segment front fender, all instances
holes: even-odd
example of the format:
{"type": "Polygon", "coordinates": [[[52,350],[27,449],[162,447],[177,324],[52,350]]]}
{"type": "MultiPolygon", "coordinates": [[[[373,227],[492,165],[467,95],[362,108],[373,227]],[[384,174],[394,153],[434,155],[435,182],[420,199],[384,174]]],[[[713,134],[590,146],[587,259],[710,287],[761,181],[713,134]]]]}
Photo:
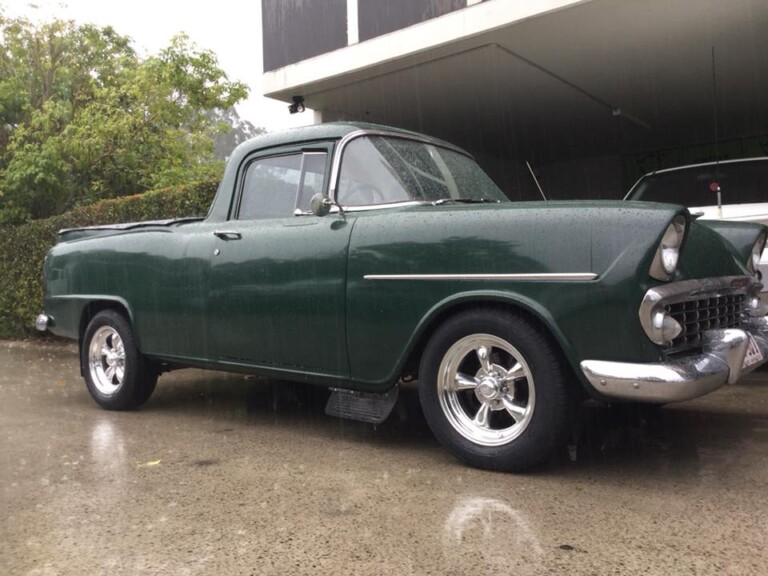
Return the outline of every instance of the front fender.
{"type": "Polygon", "coordinates": [[[657,361],[661,352],[644,334],[638,320],[638,306],[651,281],[647,269],[666,226],[682,210],[680,206],[637,204],[526,203],[521,205],[470,207],[421,207],[410,210],[359,214],[350,241],[347,272],[347,327],[351,377],[362,389],[383,390],[396,382],[407,359],[445,312],[468,303],[500,302],[523,310],[537,318],[557,342],[577,375],[579,361],[591,357],[657,361]],[[573,281],[573,275],[596,279],[573,281]]]}
{"type": "Polygon", "coordinates": [[[716,232],[726,240],[737,254],[742,264],[746,264],[750,257],[753,247],[760,237],[761,234],[765,234],[768,229],[764,225],[756,223],[712,220],[698,220],[697,224],[716,232]]]}

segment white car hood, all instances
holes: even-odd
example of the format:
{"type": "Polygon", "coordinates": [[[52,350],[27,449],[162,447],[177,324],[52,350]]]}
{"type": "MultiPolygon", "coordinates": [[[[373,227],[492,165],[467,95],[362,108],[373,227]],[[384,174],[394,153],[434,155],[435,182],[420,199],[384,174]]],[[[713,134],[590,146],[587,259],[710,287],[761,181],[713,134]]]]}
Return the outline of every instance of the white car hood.
{"type": "Polygon", "coordinates": [[[702,219],[742,221],[768,224],[768,202],[763,203],[735,204],[722,204],[722,213],[720,214],[716,205],[705,206],[689,207],[691,214],[703,213],[702,219]]]}
{"type": "MultiPolygon", "coordinates": [[[[742,221],[768,224],[768,203],[750,203],[746,204],[723,204],[721,214],[716,206],[708,206],[688,207],[691,214],[703,213],[700,219],[711,220],[742,221]]],[[[762,253],[759,269],[765,281],[764,286],[768,285],[768,246],[762,253]]],[[[764,300],[768,300],[768,296],[763,295],[764,300]]]]}

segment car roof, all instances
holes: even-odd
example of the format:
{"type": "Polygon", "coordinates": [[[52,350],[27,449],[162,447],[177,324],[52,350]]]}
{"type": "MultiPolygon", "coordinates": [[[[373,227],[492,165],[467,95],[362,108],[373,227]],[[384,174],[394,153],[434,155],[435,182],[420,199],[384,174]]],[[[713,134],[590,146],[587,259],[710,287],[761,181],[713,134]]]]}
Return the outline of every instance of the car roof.
{"type": "Polygon", "coordinates": [[[304,142],[341,139],[350,134],[362,131],[375,131],[392,133],[424,139],[449,148],[456,149],[456,146],[447,142],[415,132],[399,128],[371,123],[359,122],[331,122],[282,130],[257,136],[239,145],[235,151],[240,152],[244,150],[252,151],[304,142]]]}

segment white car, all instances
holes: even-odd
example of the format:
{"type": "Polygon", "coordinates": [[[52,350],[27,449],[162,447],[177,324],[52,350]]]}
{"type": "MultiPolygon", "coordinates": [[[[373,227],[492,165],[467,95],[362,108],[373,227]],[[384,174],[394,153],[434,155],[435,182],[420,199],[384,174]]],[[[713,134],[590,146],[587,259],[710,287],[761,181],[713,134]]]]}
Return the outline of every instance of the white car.
{"type": "MultiPolygon", "coordinates": [[[[624,199],[682,204],[689,208],[691,214],[700,214],[702,219],[753,222],[768,224],[768,157],[752,158],[690,165],[655,171],[644,175],[635,183],[624,199]]],[[[768,286],[768,248],[763,251],[759,269],[768,286]]],[[[764,302],[768,293],[762,292],[764,302]]]]}

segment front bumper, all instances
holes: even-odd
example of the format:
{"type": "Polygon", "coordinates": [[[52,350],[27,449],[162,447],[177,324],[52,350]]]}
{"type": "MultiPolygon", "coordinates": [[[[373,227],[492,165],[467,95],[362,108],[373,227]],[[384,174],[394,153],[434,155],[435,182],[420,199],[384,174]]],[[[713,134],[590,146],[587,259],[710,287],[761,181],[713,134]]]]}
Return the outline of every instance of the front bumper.
{"type": "Polygon", "coordinates": [[[617,400],[659,403],[667,403],[688,400],[707,394],[727,384],[733,384],[742,376],[768,361],[768,317],[751,320],[749,328],[713,330],[704,333],[701,353],[662,363],[630,363],[594,360],[587,360],[580,363],[583,374],[599,396],[617,400]],[[750,342],[750,335],[763,357],[748,367],[743,366],[750,342]]]}

